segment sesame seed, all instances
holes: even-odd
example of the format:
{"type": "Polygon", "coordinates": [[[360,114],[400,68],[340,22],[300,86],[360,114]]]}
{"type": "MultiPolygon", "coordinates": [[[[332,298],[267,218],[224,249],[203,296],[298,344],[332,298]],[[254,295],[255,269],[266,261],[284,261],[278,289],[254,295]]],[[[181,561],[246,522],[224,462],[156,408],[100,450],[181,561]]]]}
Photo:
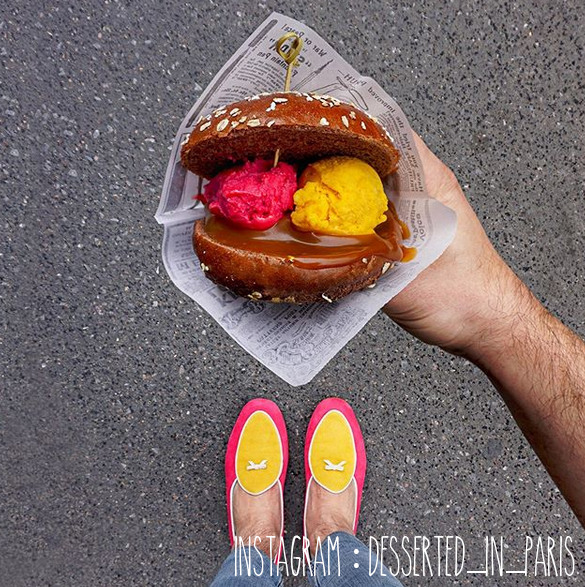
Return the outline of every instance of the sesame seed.
{"type": "Polygon", "coordinates": [[[240,123],[244,123],[247,119],[247,116],[242,116],[239,120],[240,123]]]}
{"type": "Polygon", "coordinates": [[[344,125],[344,126],[348,128],[349,127],[349,123],[348,119],[344,114],[341,118],[344,125]]]}
{"type": "Polygon", "coordinates": [[[205,130],[211,126],[211,122],[209,121],[201,125],[199,129],[200,131],[204,131],[205,130]]]}
{"type": "Polygon", "coordinates": [[[247,123],[248,126],[252,127],[256,127],[261,125],[262,124],[260,120],[256,118],[254,119],[250,119],[247,123]]]}
{"type": "Polygon", "coordinates": [[[239,108],[235,107],[230,111],[230,115],[234,116],[240,114],[241,112],[241,110],[239,108]]]}
{"type": "Polygon", "coordinates": [[[269,127],[270,127],[275,124],[276,120],[273,119],[269,121],[266,126],[269,127]]]}
{"type": "Polygon", "coordinates": [[[268,112],[275,110],[276,105],[277,104],[273,101],[269,107],[265,110],[268,112]]]}
{"type": "Polygon", "coordinates": [[[232,129],[239,125],[239,122],[237,121],[232,121],[231,123],[231,127],[232,129]]]}
{"type": "Polygon", "coordinates": [[[356,115],[355,111],[351,111],[349,115],[350,117],[351,118],[355,120],[356,119],[356,115]]]}
{"type": "Polygon", "coordinates": [[[200,265],[203,272],[209,271],[209,267],[202,262],[201,261],[200,265]]]}
{"type": "Polygon", "coordinates": [[[286,98],[278,97],[273,99],[273,102],[280,103],[284,103],[288,101],[288,99],[286,98]]]}
{"type": "Polygon", "coordinates": [[[217,131],[220,132],[224,130],[228,125],[229,124],[229,120],[227,119],[222,119],[218,124],[216,128],[217,131]]]}
{"type": "Polygon", "coordinates": [[[323,299],[329,303],[332,303],[333,301],[333,300],[323,293],[321,296],[323,299]]]}
{"type": "Polygon", "coordinates": [[[307,95],[306,98],[307,101],[309,102],[314,100],[314,98],[309,95],[307,95]]]}
{"type": "Polygon", "coordinates": [[[365,258],[362,258],[362,262],[365,264],[367,264],[368,261],[367,258],[363,257],[365,258]]]}
{"type": "Polygon", "coordinates": [[[375,282],[371,284],[365,287],[369,288],[367,289],[372,289],[376,286],[376,282],[375,282]]]}
{"type": "Polygon", "coordinates": [[[388,262],[386,263],[384,263],[382,270],[382,274],[385,274],[392,266],[392,264],[388,262]]]}
{"type": "Polygon", "coordinates": [[[362,121],[361,124],[362,129],[366,130],[366,125],[364,121],[362,121]]]}
{"type": "Polygon", "coordinates": [[[225,109],[221,109],[214,112],[214,117],[216,117],[216,118],[226,113],[228,111],[225,109]]]}
{"type": "Polygon", "coordinates": [[[329,126],[329,124],[328,120],[324,117],[320,119],[320,125],[325,126],[329,126]]]}

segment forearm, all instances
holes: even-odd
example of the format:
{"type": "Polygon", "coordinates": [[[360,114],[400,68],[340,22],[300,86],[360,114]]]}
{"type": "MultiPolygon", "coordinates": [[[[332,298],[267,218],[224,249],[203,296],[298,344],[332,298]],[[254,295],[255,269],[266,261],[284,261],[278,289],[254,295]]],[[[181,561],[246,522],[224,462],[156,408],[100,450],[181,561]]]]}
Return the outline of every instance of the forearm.
{"type": "Polygon", "coordinates": [[[585,520],[585,343],[543,308],[519,281],[513,299],[487,329],[485,337],[469,350],[468,357],[486,373],[499,391],[521,429],[584,526],[585,520]]]}
{"type": "Polygon", "coordinates": [[[423,341],[438,346],[451,353],[465,356],[479,366],[490,378],[501,394],[522,430],[585,527],[585,344],[546,311],[498,255],[450,170],[415,135],[415,141],[426,174],[428,192],[457,213],[458,225],[454,240],[439,259],[385,306],[386,313],[400,325],[423,341]]]}

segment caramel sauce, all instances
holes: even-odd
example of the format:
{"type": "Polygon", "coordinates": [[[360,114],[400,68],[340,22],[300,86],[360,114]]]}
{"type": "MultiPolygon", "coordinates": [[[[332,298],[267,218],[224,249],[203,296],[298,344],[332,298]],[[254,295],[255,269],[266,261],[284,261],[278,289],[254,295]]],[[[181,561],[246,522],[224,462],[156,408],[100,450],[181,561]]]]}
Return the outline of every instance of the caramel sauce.
{"type": "Polygon", "coordinates": [[[403,257],[401,261],[403,263],[405,263],[411,261],[415,258],[417,253],[417,249],[414,247],[410,247],[402,246],[403,253],[403,257]]]}
{"type": "Polygon", "coordinates": [[[375,233],[366,235],[330,235],[301,231],[295,228],[288,214],[270,228],[262,231],[242,228],[234,225],[227,220],[212,214],[207,214],[205,229],[217,242],[244,250],[285,258],[297,267],[307,269],[320,269],[346,266],[364,258],[369,260],[373,256],[382,257],[391,263],[411,260],[416,255],[416,249],[403,246],[401,241],[409,237],[410,233],[407,226],[397,218],[394,206],[390,202],[386,221],[377,227],[375,233]]]}

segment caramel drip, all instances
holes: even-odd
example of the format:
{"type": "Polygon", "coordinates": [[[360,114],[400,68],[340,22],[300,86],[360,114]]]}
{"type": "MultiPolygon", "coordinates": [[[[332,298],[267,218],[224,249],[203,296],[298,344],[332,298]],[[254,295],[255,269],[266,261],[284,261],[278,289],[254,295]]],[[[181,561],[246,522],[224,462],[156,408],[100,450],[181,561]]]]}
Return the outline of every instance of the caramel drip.
{"type": "Polygon", "coordinates": [[[300,268],[309,269],[321,269],[345,266],[364,259],[368,261],[374,256],[384,258],[390,263],[414,259],[416,249],[404,247],[401,242],[410,235],[408,229],[397,217],[394,208],[390,203],[386,221],[377,227],[375,233],[366,235],[327,235],[297,230],[292,223],[288,214],[269,229],[261,231],[242,228],[234,225],[224,218],[211,214],[207,215],[205,227],[209,235],[218,242],[227,246],[252,252],[270,255],[282,258],[300,268]]]}

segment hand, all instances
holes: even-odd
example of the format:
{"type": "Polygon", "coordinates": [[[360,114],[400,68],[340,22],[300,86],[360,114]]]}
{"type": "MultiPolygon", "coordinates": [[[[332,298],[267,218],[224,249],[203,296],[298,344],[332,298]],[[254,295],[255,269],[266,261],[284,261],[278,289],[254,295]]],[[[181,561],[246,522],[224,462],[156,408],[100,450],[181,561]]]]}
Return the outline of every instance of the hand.
{"type": "Polygon", "coordinates": [[[454,210],[458,218],[457,232],[453,242],[439,259],[416,278],[410,285],[387,304],[384,310],[393,320],[423,341],[468,358],[482,369],[498,389],[520,427],[581,522],[585,526],[585,394],[585,344],[572,332],[545,310],[496,252],[452,173],[415,134],[415,142],[421,156],[430,195],[454,210]]]}
{"type": "Polygon", "coordinates": [[[434,155],[416,133],[414,139],[421,158],[429,194],[456,212],[458,224],[455,239],[442,256],[385,306],[384,311],[403,328],[426,343],[437,345],[454,354],[464,355],[473,360],[485,342],[494,342],[499,331],[506,328],[506,318],[516,313],[520,307],[533,300],[532,295],[505,263],[494,249],[476,215],[465,197],[453,172],[434,155]]]}

